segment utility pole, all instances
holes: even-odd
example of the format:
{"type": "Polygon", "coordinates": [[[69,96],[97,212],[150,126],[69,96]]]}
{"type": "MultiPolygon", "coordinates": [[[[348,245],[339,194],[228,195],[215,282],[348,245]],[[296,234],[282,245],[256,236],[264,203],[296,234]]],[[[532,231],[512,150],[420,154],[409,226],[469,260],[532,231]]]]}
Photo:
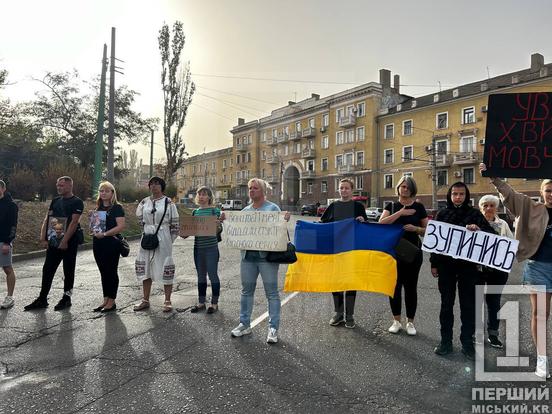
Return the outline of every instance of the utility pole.
{"type": "Polygon", "coordinates": [[[104,43],[103,50],[101,76],[99,102],[97,126],[95,154],[94,173],[92,189],[94,199],[97,195],[99,184],[101,179],[102,171],[103,145],[104,116],[105,106],[105,93],[106,81],[107,59],[107,45],[104,43]]]}
{"type": "Polygon", "coordinates": [[[153,128],[149,131],[151,131],[151,140],[150,157],[150,161],[149,174],[150,178],[153,177],[153,161],[154,143],[154,130],[153,128]]]}
{"type": "Polygon", "coordinates": [[[107,175],[109,181],[114,182],[114,131],[115,93],[115,28],[112,26],[111,35],[110,67],[110,82],[109,105],[109,115],[108,138],[108,153],[107,164],[108,168],[107,175]]]}

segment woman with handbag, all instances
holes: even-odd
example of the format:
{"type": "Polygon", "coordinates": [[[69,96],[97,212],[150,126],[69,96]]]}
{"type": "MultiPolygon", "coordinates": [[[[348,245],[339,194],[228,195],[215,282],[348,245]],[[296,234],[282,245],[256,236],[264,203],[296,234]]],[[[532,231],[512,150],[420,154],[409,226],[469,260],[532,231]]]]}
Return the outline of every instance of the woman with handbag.
{"type": "Polygon", "coordinates": [[[149,298],[153,281],[163,283],[165,298],[163,311],[168,312],[172,311],[171,295],[175,272],[175,267],[172,255],[172,246],[179,233],[179,217],[177,209],[171,199],[164,194],[166,183],[161,177],[152,177],[149,181],[148,186],[152,195],[145,198],[138,204],[136,215],[143,228],[143,233],[138,254],[135,265],[137,279],[143,283],[143,298],[141,302],[134,306],[134,311],[141,311],[150,308],[149,298]]]}
{"type": "Polygon", "coordinates": [[[105,231],[98,226],[94,227],[93,240],[93,252],[96,263],[100,272],[104,299],[101,305],[93,309],[94,312],[100,312],[105,313],[117,310],[115,302],[119,283],[118,267],[120,252],[120,241],[117,236],[125,229],[125,215],[124,210],[117,200],[116,189],[110,182],[105,181],[99,184],[96,212],[106,212],[105,231]]]}
{"type": "Polygon", "coordinates": [[[409,261],[402,260],[397,256],[397,282],[394,295],[390,300],[390,304],[393,316],[393,322],[388,331],[395,334],[402,330],[401,317],[402,292],[404,288],[404,294],[407,320],[406,331],[408,335],[416,335],[416,329],[413,323],[417,307],[417,284],[420,270],[423,260],[423,255],[421,249],[421,242],[419,236],[424,234],[429,220],[424,205],[416,201],[417,185],[413,178],[409,176],[403,176],[399,181],[396,187],[396,191],[399,198],[397,202],[387,204],[379,220],[380,224],[402,224],[404,230],[402,244],[411,243],[405,247],[411,251],[409,261]]]}
{"type": "MultiPolygon", "coordinates": [[[[218,274],[219,252],[217,235],[213,236],[195,236],[194,245],[194,261],[198,276],[198,303],[191,308],[191,312],[196,313],[207,309],[207,313],[211,314],[218,311],[218,301],[220,293],[220,280],[218,274]],[[207,276],[208,274],[212,291],[211,304],[206,308],[207,276]]],[[[195,202],[200,207],[193,211],[192,216],[215,216],[219,218],[221,214],[220,209],[214,207],[214,199],[212,191],[207,187],[203,186],[198,189],[196,193],[195,202]]]]}

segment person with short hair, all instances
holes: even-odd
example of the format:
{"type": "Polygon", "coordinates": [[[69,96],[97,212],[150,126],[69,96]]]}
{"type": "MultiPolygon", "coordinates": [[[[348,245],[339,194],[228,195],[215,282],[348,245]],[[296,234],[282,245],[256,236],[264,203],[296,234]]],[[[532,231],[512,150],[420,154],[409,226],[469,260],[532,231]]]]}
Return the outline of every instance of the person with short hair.
{"type": "MultiPolygon", "coordinates": [[[[550,378],[549,365],[546,350],[546,328],[544,332],[536,330],[540,321],[546,326],[549,320],[552,295],[552,179],[545,179],[541,182],[540,191],[543,202],[534,201],[528,196],[515,191],[508,183],[496,177],[489,177],[490,183],[494,185],[501,196],[504,204],[516,217],[517,222],[515,236],[520,241],[516,257],[519,263],[527,259],[523,271],[523,283],[531,289],[530,298],[532,311],[531,316],[531,329],[532,337],[537,353],[535,374],[542,378],[550,378]],[[539,309],[537,305],[538,298],[544,296],[545,309],[539,309]],[[544,286],[543,290],[540,286],[544,286]]],[[[486,171],[486,165],[482,162],[479,167],[481,172],[486,171]]]]}
{"type": "MultiPolygon", "coordinates": [[[[433,351],[438,355],[445,356],[453,351],[452,341],[453,337],[454,309],[457,287],[460,306],[460,312],[461,328],[460,339],[462,346],[462,352],[468,360],[475,360],[475,348],[473,342],[473,337],[475,330],[475,286],[477,278],[477,267],[475,263],[460,259],[455,259],[449,256],[431,253],[430,258],[432,276],[438,279],[438,287],[441,297],[440,322],[441,342],[433,351]]],[[[462,182],[455,182],[449,189],[447,193],[447,206],[438,211],[434,220],[464,227],[471,231],[476,231],[480,230],[495,234],[495,232],[481,212],[470,205],[470,193],[466,184],[462,182]]]]}
{"type": "MultiPolygon", "coordinates": [[[[93,249],[94,258],[100,272],[103,295],[103,303],[92,310],[98,312],[104,313],[111,312],[116,310],[116,300],[119,283],[118,267],[120,255],[120,233],[125,229],[125,213],[123,207],[118,202],[116,189],[110,182],[104,181],[99,184],[96,205],[96,212],[106,212],[105,230],[103,230],[98,225],[93,227],[93,249]]],[[[99,219],[99,215],[95,216],[99,219]]]]}
{"type": "Polygon", "coordinates": [[[398,201],[387,204],[379,220],[380,224],[401,224],[404,230],[403,238],[420,249],[413,263],[407,263],[397,259],[397,283],[395,289],[394,296],[389,298],[394,321],[388,331],[395,334],[402,330],[401,317],[402,291],[404,287],[404,297],[407,321],[405,328],[408,335],[416,335],[417,331],[414,325],[414,319],[417,308],[417,286],[420,269],[423,261],[423,255],[421,249],[420,235],[424,235],[428,220],[427,213],[423,204],[416,201],[417,185],[413,178],[408,176],[403,176],[397,184],[396,190],[398,201]]]}
{"type": "Polygon", "coordinates": [[[41,289],[38,298],[24,308],[25,311],[48,308],[48,295],[51,288],[54,276],[60,263],[63,262],[64,284],[64,294],[53,310],[59,311],[72,306],[72,294],[74,283],[77,252],[82,233],[79,222],[84,208],[83,200],[73,194],[73,180],[67,176],[63,176],[57,179],[56,188],[59,196],[53,199],[42,225],[40,237],[41,246],[47,247],[45,261],[43,267],[41,289]],[[48,246],[47,231],[52,217],[66,218],[66,228],[63,236],[57,246],[48,246]]]}
{"type": "Polygon", "coordinates": [[[3,301],[0,305],[0,309],[8,309],[14,306],[14,300],[13,296],[16,278],[12,263],[13,242],[16,236],[16,232],[18,217],[18,208],[7,191],[6,184],[3,180],[0,180],[0,265],[6,275],[7,289],[7,294],[3,301]]]}
{"type": "MultiPolygon", "coordinates": [[[[323,223],[329,223],[341,220],[353,218],[361,222],[368,221],[364,205],[357,201],[352,200],[354,185],[353,179],[347,178],[342,178],[339,183],[339,189],[340,199],[331,203],[325,211],[320,220],[323,223]]],[[[345,292],[332,292],[334,307],[334,315],[328,323],[332,326],[337,326],[344,324],[346,328],[352,329],[356,326],[354,318],[354,310],[356,298],[356,291],[347,291],[345,292]]]]}

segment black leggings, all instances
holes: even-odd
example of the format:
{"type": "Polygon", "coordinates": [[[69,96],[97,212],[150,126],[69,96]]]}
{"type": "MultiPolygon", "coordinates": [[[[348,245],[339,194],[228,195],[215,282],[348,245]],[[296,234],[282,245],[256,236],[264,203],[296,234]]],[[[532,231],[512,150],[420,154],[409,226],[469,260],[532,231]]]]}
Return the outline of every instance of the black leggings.
{"type": "Polygon", "coordinates": [[[348,291],[344,292],[333,292],[332,294],[334,302],[334,308],[336,313],[344,314],[344,301],[345,303],[345,311],[347,316],[353,316],[356,297],[356,291],[348,291]],[[345,295],[345,301],[343,300],[345,295]]]}
{"type": "Polygon", "coordinates": [[[55,274],[61,262],[63,261],[64,285],[64,292],[68,292],[72,291],[74,284],[76,261],[78,246],[74,237],[72,238],[68,244],[68,248],[64,250],[52,247],[49,247],[46,252],[46,257],[42,271],[42,278],[41,289],[39,297],[44,300],[47,299],[55,274]]]}
{"type": "Polygon", "coordinates": [[[407,318],[414,319],[417,307],[417,284],[420,270],[423,260],[423,255],[421,250],[413,263],[406,263],[401,261],[397,261],[397,283],[395,289],[393,298],[390,298],[390,304],[393,316],[401,316],[402,294],[402,290],[404,287],[404,296],[407,318]]]}
{"type": "Polygon", "coordinates": [[[101,275],[101,280],[103,292],[103,296],[112,299],[116,299],[119,282],[118,271],[118,267],[120,251],[120,241],[112,237],[107,237],[104,239],[94,239],[93,249],[94,257],[101,275]]]}

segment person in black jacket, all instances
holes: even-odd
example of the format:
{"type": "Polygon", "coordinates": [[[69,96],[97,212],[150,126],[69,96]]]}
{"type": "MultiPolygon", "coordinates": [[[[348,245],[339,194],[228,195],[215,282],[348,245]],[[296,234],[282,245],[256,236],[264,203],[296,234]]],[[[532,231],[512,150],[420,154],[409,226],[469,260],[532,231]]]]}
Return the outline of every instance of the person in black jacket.
{"type": "MultiPolygon", "coordinates": [[[[330,204],[320,219],[321,223],[328,223],[351,218],[355,218],[362,222],[367,221],[367,218],[364,205],[357,201],[352,200],[352,193],[355,185],[351,179],[345,178],[339,181],[339,189],[340,199],[330,204]]],[[[329,323],[332,327],[345,323],[345,327],[351,329],[355,327],[354,314],[354,309],[356,297],[356,291],[349,291],[345,292],[332,292],[335,312],[329,323]]]]}
{"type": "Polygon", "coordinates": [[[15,239],[18,215],[18,207],[13,201],[9,193],[6,192],[6,185],[4,181],[0,180],[0,265],[3,269],[6,275],[7,287],[7,295],[4,300],[0,305],[0,309],[10,309],[14,304],[13,294],[15,285],[15,273],[12,264],[12,260],[13,240],[15,239]]]}
{"type": "MultiPolygon", "coordinates": [[[[475,349],[473,343],[473,337],[475,330],[475,288],[477,277],[477,265],[472,262],[432,253],[430,259],[432,275],[438,279],[438,286],[441,297],[440,321],[441,329],[441,341],[434,351],[437,355],[446,355],[452,352],[453,323],[454,319],[453,311],[457,285],[460,307],[461,330],[460,339],[464,355],[471,360],[475,360],[475,349]]],[[[470,191],[464,182],[456,182],[449,189],[447,195],[447,207],[438,211],[434,220],[464,227],[472,231],[480,230],[491,233],[496,233],[479,210],[470,206],[470,191]]]]}

